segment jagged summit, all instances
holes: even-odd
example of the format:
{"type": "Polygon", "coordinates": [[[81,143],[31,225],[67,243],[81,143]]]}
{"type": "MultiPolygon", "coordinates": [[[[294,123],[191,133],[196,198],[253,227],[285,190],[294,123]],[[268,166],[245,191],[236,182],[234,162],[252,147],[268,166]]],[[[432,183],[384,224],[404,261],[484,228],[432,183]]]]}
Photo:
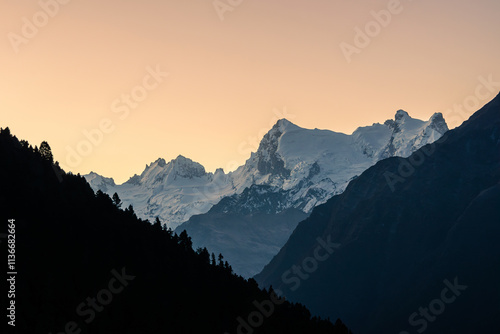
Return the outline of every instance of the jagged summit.
{"type": "Polygon", "coordinates": [[[143,174],[148,170],[157,166],[162,168],[166,166],[166,162],[163,158],[159,158],[153,162],[149,164],[146,164],[143,174]]]}
{"type": "Polygon", "coordinates": [[[383,124],[397,131],[399,127],[399,125],[408,121],[410,121],[414,120],[409,114],[409,113],[401,109],[398,109],[394,117],[394,119],[387,119],[383,124]]]}
{"type": "Polygon", "coordinates": [[[180,233],[185,228],[192,237],[195,247],[210,246],[211,251],[228,255],[228,259],[234,266],[235,271],[249,278],[263,268],[272,258],[289,237],[297,223],[314,208],[336,194],[342,193],[351,180],[384,157],[402,156],[407,157],[417,149],[440,138],[444,131],[439,125],[443,118],[436,114],[428,121],[414,119],[401,110],[389,124],[376,124],[359,128],[351,135],[325,130],[302,128],[285,119],[279,119],[263,137],[256,152],[252,153],[244,165],[226,174],[221,168],[212,173],[206,173],[203,166],[181,155],[167,162],[161,158],[149,165],[140,176],[135,176],[125,184],[112,187],[102,182],[91,184],[94,189],[105,188],[108,194],[118,193],[126,208],[131,203],[138,215],[151,221],[157,216],[166,224],[180,233]],[[260,214],[268,215],[269,221],[282,221],[282,225],[272,228],[264,223],[260,214]],[[220,235],[232,236],[227,240],[221,243],[220,235]],[[199,222],[194,225],[188,225],[191,218],[199,222]],[[200,226],[208,226],[205,230],[200,226]]]}
{"type": "Polygon", "coordinates": [[[284,118],[283,119],[279,119],[273,127],[273,129],[279,129],[279,131],[283,133],[284,132],[289,131],[287,130],[301,129],[301,128],[288,120],[284,118]]]}
{"type": "Polygon", "coordinates": [[[256,156],[257,162],[257,169],[262,175],[269,174],[286,176],[291,172],[284,167],[284,162],[277,152],[282,135],[291,128],[302,129],[285,119],[280,119],[267,134],[265,134],[259,145],[256,156]]]}
{"type": "Polygon", "coordinates": [[[396,121],[401,120],[407,118],[411,118],[407,112],[401,109],[397,111],[395,115],[395,119],[396,121]]]}
{"type": "Polygon", "coordinates": [[[169,172],[174,173],[178,176],[187,178],[200,177],[206,174],[205,168],[200,164],[192,160],[181,155],[176,156],[178,157],[169,162],[167,169],[169,169],[169,172]]]}
{"type": "Polygon", "coordinates": [[[93,171],[91,171],[88,175],[93,177],[105,180],[109,180],[113,181],[114,184],[113,178],[111,178],[105,177],[93,171]]]}
{"type": "Polygon", "coordinates": [[[117,186],[116,185],[113,178],[108,178],[100,175],[92,171],[89,174],[84,176],[89,184],[95,189],[99,189],[104,192],[106,192],[113,187],[117,186]]]}
{"type": "Polygon", "coordinates": [[[155,163],[159,166],[161,167],[165,167],[166,166],[166,162],[163,158],[159,158],[153,163],[155,163]]]}
{"type": "Polygon", "coordinates": [[[430,120],[433,120],[437,118],[439,119],[443,119],[444,120],[443,114],[441,112],[437,112],[433,114],[430,118],[430,120]]]}
{"type": "MultiPolygon", "coordinates": [[[[352,324],[353,330],[360,333],[409,333],[401,330],[414,326],[419,305],[428,305],[432,308],[439,295],[444,277],[467,281],[470,291],[460,307],[428,326],[431,333],[494,333],[500,324],[498,316],[492,316],[492,310],[498,313],[499,290],[490,289],[500,280],[498,265],[500,249],[494,241],[499,239],[500,187],[500,100],[498,96],[457,128],[446,133],[446,140],[420,150],[408,159],[385,159],[358,176],[347,188],[343,194],[331,198],[326,204],[314,209],[308,219],[299,224],[283,248],[256,278],[260,286],[278,288],[289,299],[307,305],[323,316],[338,316],[352,324]],[[328,264],[320,265],[313,279],[300,281],[300,289],[282,276],[292,265],[301,263],[318,244],[318,236],[331,238],[331,243],[341,245],[328,264]]],[[[410,141],[422,145],[439,134],[432,126],[441,123],[442,115],[436,113],[424,124],[425,128],[406,128],[405,133],[412,131],[418,135],[410,141]]],[[[395,148],[401,147],[395,135],[392,142],[395,148]]]]}
{"type": "MultiPolygon", "coordinates": [[[[282,209],[295,208],[307,213],[315,206],[324,202],[333,195],[343,191],[349,181],[382,158],[396,156],[407,156],[420,147],[437,139],[444,133],[445,125],[440,126],[442,118],[438,114],[432,117],[433,122],[414,119],[401,110],[396,113],[395,119],[382,124],[377,123],[373,125],[359,128],[351,135],[325,130],[302,128],[284,118],[277,121],[263,137],[256,152],[252,153],[244,165],[226,174],[220,169],[208,174],[202,165],[182,155],[176,157],[168,162],[161,158],[146,166],[145,170],[138,176],[134,176],[124,184],[114,187],[104,184],[109,193],[116,191],[126,204],[133,204],[135,211],[143,217],[152,220],[157,216],[173,228],[195,215],[205,213],[223,197],[241,194],[252,185],[269,186],[263,191],[262,198],[250,201],[249,207],[261,200],[265,200],[266,192],[277,192],[282,209]]],[[[104,182],[90,183],[96,190],[104,182]]],[[[94,179],[93,175],[89,175],[89,179],[94,179]]]]}
{"type": "Polygon", "coordinates": [[[176,157],[177,158],[170,160],[173,161],[179,161],[192,160],[188,158],[187,158],[180,154],[176,157]]]}
{"type": "Polygon", "coordinates": [[[429,120],[430,126],[433,129],[441,133],[444,133],[449,130],[449,129],[445,120],[442,114],[443,113],[437,112],[432,115],[429,120]]]}

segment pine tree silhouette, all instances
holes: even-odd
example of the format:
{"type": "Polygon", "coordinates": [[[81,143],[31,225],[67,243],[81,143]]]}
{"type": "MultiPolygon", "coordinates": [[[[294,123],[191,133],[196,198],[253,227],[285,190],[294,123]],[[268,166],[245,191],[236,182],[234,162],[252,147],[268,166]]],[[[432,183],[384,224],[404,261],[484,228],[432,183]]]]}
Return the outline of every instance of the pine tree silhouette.
{"type": "Polygon", "coordinates": [[[118,194],[115,192],[112,197],[113,202],[117,208],[120,208],[122,204],[122,203],[121,199],[120,199],[118,194]]]}
{"type": "Polygon", "coordinates": [[[46,141],[42,141],[41,145],[40,143],[40,148],[39,150],[41,155],[43,159],[53,163],[53,155],[50,146],[46,141]]]}
{"type": "Polygon", "coordinates": [[[160,220],[158,216],[157,216],[155,220],[154,227],[157,229],[155,230],[161,231],[162,229],[162,225],[160,220]]]}
{"type": "Polygon", "coordinates": [[[179,244],[186,250],[192,250],[192,242],[191,237],[189,237],[186,230],[183,230],[179,236],[179,244]]]}

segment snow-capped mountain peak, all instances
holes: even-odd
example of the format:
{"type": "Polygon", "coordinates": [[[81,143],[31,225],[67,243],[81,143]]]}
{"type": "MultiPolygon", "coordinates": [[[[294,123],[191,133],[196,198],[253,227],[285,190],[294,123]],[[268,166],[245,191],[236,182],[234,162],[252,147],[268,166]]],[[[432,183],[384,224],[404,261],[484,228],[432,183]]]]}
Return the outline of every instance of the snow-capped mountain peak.
{"type": "Polygon", "coordinates": [[[301,128],[288,120],[284,118],[283,119],[279,119],[275,125],[272,127],[279,129],[280,132],[283,133],[287,131],[291,131],[299,129],[301,129],[301,128]]]}
{"type": "Polygon", "coordinates": [[[203,177],[206,173],[205,168],[200,164],[192,160],[181,155],[178,156],[178,157],[170,161],[166,167],[169,173],[175,173],[176,176],[190,179],[196,177],[203,177]]]}
{"type": "Polygon", "coordinates": [[[115,187],[116,185],[113,178],[110,178],[104,177],[92,171],[90,173],[84,176],[87,181],[91,186],[94,189],[99,189],[104,192],[108,192],[109,189],[115,187]]]}
{"type": "Polygon", "coordinates": [[[257,162],[257,168],[260,174],[264,175],[268,174],[280,176],[286,176],[290,174],[289,170],[285,168],[285,163],[277,151],[279,147],[280,139],[284,133],[293,129],[294,128],[301,129],[285,119],[280,119],[273,127],[263,138],[260,143],[256,156],[257,162]]]}
{"type": "Polygon", "coordinates": [[[441,133],[448,131],[448,127],[444,118],[441,112],[438,112],[433,114],[429,120],[431,128],[441,133]]]}
{"type": "Polygon", "coordinates": [[[383,123],[359,128],[351,135],[325,130],[301,128],[286,120],[279,120],[263,138],[256,153],[251,155],[244,166],[229,175],[235,184],[235,193],[220,200],[208,213],[193,217],[187,222],[176,229],[177,233],[185,229],[193,238],[193,243],[198,247],[208,246],[212,251],[224,253],[234,266],[235,271],[249,277],[262,269],[276,253],[274,246],[279,249],[290,235],[298,222],[296,214],[307,215],[316,206],[323,203],[334,195],[343,192],[348,183],[382,158],[396,155],[407,156],[420,147],[440,137],[443,132],[439,115],[435,115],[427,122],[411,118],[407,112],[399,109],[393,119],[383,123]],[[285,213],[289,225],[283,225],[280,217],[285,213]],[[266,226],[265,217],[270,217],[272,222],[271,226],[266,226]]]}
{"type": "Polygon", "coordinates": [[[163,158],[159,158],[152,164],[157,164],[158,166],[163,168],[164,167],[165,167],[167,163],[166,162],[163,158]]]}
{"type": "Polygon", "coordinates": [[[256,152],[251,154],[246,163],[233,172],[226,174],[221,168],[212,173],[207,173],[202,165],[181,155],[168,162],[161,158],[147,166],[140,175],[135,175],[122,185],[115,185],[112,179],[98,178],[95,173],[85,176],[94,189],[100,189],[110,194],[116,191],[127,206],[132,203],[139,216],[152,220],[157,216],[173,228],[189,219],[192,215],[205,213],[223,197],[244,195],[244,190],[255,185],[254,191],[246,193],[247,197],[234,198],[234,204],[249,201],[245,206],[248,210],[262,201],[252,196],[264,196],[260,192],[271,193],[280,204],[276,212],[290,208],[299,209],[308,214],[316,205],[323,203],[330,197],[343,191],[350,180],[381,159],[394,156],[406,157],[422,146],[438,139],[448,129],[441,113],[434,114],[428,121],[416,120],[403,110],[398,110],[393,120],[358,128],[350,135],[327,130],[301,128],[286,119],[280,119],[264,136],[256,152]]]}
{"type": "Polygon", "coordinates": [[[371,127],[358,128],[353,134],[356,138],[359,145],[367,155],[377,160],[394,156],[399,156],[406,157],[416,150],[427,143],[433,142],[443,135],[448,129],[442,114],[438,113],[432,115],[428,121],[424,121],[412,118],[405,110],[398,110],[395,115],[394,120],[386,120],[382,126],[375,124],[371,127]]]}
{"type": "Polygon", "coordinates": [[[181,155],[174,159],[173,159],[167,163],[163,158],[160,158],[146,167],[140,176],[133,176],[127,183],[145,184],[151,186],[155,184],[162,183],[168,184],[178,179],[190,179],[205,176],[206,174],[205,168],[200,164],[192,160],[181,155]]]}
{"type": "Polygon", "coordinates": [[[411,118],[407,112],[401,109],[397,111],[395,115],[395,121],[403,121],[408,118],[411,118]]]}

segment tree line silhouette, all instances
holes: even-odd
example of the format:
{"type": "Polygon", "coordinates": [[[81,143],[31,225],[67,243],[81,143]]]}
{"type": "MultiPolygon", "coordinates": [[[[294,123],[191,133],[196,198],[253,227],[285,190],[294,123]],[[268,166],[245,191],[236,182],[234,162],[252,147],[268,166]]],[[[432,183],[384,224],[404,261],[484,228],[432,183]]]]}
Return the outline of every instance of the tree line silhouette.
{"type": "MultiPolygon", "coordinates": [[[[158,218],[152,223],[137,217],[132,206],[122,209],[122,203],[117,193],[111,197],[100,191],[94,192],[82,176],[64,172],[55,161],[49,145],[45,140],[37,147],[15,137],[6,129],[0,129],[0,218],[5,229],[7,219],[16,219],[16,251],[18,271],[16,286],[16,333],[68,333],[68,323],[75,322],[74,333],[238,333],[239,319],[256,311],[254,303],[270,299],[274,292],[272,288],[260,289],[254,279],[245,279],[234,274],[230,265],[220,253],[217,258],[204,247],[193,251],[191,239],[185,231],[178,235],[164,226],[158,218]],[[112,278],[112,270],[119,271],[123,268],[136,278],[100,310],[89,324],[77,312],[78,305],[101,292],[112,278]]],[[[286,302],[275,306],[273,313],[259,326],[251,329],[253,333],[351,333],[339,319],[334,325],[327,319],[314,318],[304,305],[286,302]]],[[[241,333],[250,332],[240,328],[241,333]]]]}

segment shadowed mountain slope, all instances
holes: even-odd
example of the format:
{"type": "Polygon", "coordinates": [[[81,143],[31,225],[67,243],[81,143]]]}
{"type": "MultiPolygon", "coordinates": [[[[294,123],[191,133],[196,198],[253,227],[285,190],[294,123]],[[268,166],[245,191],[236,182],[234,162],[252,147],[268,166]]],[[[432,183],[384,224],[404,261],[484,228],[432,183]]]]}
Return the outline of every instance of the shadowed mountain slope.
{"type": "Polygon", "coordinates": [[[344,193],[315,208],[309,217],[300,223],[284,247],[256,278],[260,285],[280,289],[288,299],[304,303],[314,311],[325,316],[340,317],[352,325],[354,331],[360,333],[402,332],[406,333],[498,333],[500,326],[500,215],[500,94],[459,127],[446,133],[437,143],[422,147],[408,158],[389,158],[379,162],[350,183],[344,193]],[[315,252],[321,240],[329,242],[332,254],[324,258],[324,254],[315,252]]]}

